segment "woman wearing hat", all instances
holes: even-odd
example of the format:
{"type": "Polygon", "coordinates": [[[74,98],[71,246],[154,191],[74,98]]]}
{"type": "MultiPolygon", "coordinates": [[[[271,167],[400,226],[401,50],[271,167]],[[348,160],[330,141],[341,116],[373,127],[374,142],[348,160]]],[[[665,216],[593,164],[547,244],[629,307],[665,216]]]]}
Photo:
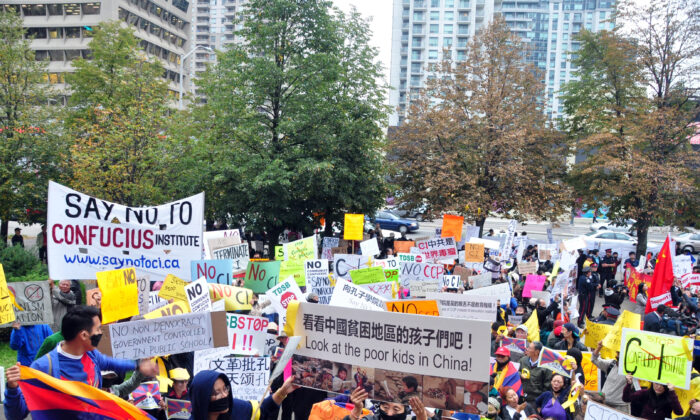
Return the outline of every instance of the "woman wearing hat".
{"type": "Polygon", "coordinates": [[[174,399],[189,400],[189,396],[187,394],[187,386],[190,376],[186,369],[182,368],[177,368],[170,370],[169,375],[173,383],[171,387],[171,390],[167,393],[166,397],[174,399]]]}
{"type": "Polygon", "coordinates": [[[565,323],[562,327],[561,332],[564,338],[555,344],[554,349],[561,350],[568,350],[572,348],[576,348],[583,352],[588,350],[584,344],[580,340],[580,336],[578,328],[574,324],[569,322],[570,323],[565,323]]]}

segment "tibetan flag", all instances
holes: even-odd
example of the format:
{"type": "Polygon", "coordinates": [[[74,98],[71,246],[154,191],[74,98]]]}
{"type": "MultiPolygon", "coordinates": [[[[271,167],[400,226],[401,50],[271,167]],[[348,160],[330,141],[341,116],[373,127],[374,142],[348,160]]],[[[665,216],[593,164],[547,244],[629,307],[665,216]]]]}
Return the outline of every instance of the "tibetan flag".
{"type": "Polygon", "coordinates": [[[548,369],[556,373],[562,374],[567,377],[570,377],[570,372],[561,364],[565,361],[565,356],[563,356],[556,351],[545,347],[543,347],[540,353],[540,357],[538,362],[538,366],[548,369]]]}
{"type": "Polygon", "coordinates": [[[114,420],[132,419],[137,420],[154,420],[153,418],[141,410],[116,396],[81,382],[61,380],[37,370],[24,366],[20,366],[20,387],[26,403],[33,420],[71,420],[75,419],[114,420]]]}
{"type": "Polygon", "coordinates": [[[522,395],[522,384],[520,374],[512,362],[509,362],[504,368],[497,372],[497,363],[491,364],[490,374],[497,373],[494,383],[494,388],[499,391],[501,387],[510,386],[520,395],[522,395]]]}
{"type": "Polygon", "coordinates": [[[158,408],[161,397],[159,389],[159,382],[152,381],[142,383],[131,393],[131,397],[135,406],[145,410],[156,409],[158,408]]]}
{"type": "Polygon", "coordinates": [[[167,419],[189,419],[191,416],[191,402],[187,400],[184,400],[167,398],[165,399],[167,406],[167,419]]]}
{"type": "Polygon", "coordinates": [[[658,305],[672,302],[670,291],[673,284],[674,277],[670,244],[670,234],[666,239],[662,247],[657,260],[652,277],[645,310],[645,314],[656,310],[658,305]]]}

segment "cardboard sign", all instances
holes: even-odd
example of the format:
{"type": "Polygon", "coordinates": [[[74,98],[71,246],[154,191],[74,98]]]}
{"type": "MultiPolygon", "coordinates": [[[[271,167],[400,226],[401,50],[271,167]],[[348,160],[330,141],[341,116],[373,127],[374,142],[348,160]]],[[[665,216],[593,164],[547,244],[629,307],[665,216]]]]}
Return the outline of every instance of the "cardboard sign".
{"type": "MultiPolygon", "coordinates": [[[[334,306],[369,310],[378,311],[384,311],[386,307],[384,298],[360,286],[356,285],[344,280],[337,280],[330,302],[330,306],[334,306]]],[[[386,285],[390,283],[380,283],[380,285],[386,285]]]]}
{"type": "Polygon", "coordinates": [[[426,293],[426,299],[437,301],[439,310],[440,316],[444,317],[486,321],[495,323],[497,315],[497,296],[488,296],[470,295],[450,293],[426,293]]]}
{"type": "Polygon", "coordinates": [[[538,263],[536,262],[524,262],[522,261],[518,263],[518,273],[521,275],[536,274],[538,269],[538,263]]]}
{"type": "MultiPolygon", "coordinates": [[[[488,381],[489,367],[490,328],[487,322],[427,316],[411,315],[404,313],[380,312],[304,303],[300,303],[294,325],[294,334],[303,336],[298,355],[344,363],[372,369],[384,369],[420,375],[428,375],[463,380],[488,381]],[[320,325],[335,325],[335,328],[316,328],[320,325]],[[351,328],[349,321],[357,322],[358,328],[351,328]],[[313,319],[314,323],[309,324],[306,319],[313,319]]],[[[411,300],[395,302],[398,311],[402,302],[411,305],[411,300]]]]}
{"type": "Polygon", "coordinates": [[[377,283],[387,281],[382,267],[371,267],[369,268],[359,269],[350,271],[350,275],[352,282],[359,285],[373,283],[377,283]]]}
{"type": "Polygon", "coordinates": [[[211,312],[211,301],[209,295],[209,289],[205,278],[201,278],[185,286],[185,291],[191,312],[211,312]]]}
{"type": "Polygon", "coordinates": [[[195,256],[201,255],[202,221],[204,217],[204,194],[202,193],[163,205],[147,207],[130,207],[99,199],[50,181],[47,217],[47,238],[49,275],[53,280],[70,279],[93,279],[94,272],[133,267],[141,274],[148,274],[155,279],[162,279],[169,273],[184,277],[189,275],[189,261],[195,256]]]}
{"type": "Polygon", "coordinates": [[[232,268],[233,271],[242,270],[244,271],[250,258],[248,243],[243,243],[235,245],[211,251],[213,259],[222,260],[231,260],[232,268]]]}
{"type": "Polygon", "coordinates": [[[438,293],[441,289],[441,284],[437,281],[409,281],[410,296],[415,298],[416,297],[425,297],[427,292],[438,293]]]}
{"type": "Polygon", "coordinates": [[[461,277],[458,275],[443,275],[441,283],[441,287],[452,288],[463,288],[464,286],[462,282],[461,277]]]}
{"type": "Polygon", "coordinates": [[[269,322],[267,318],[246,315],[227,313],[227,326],[229,341],[231,345],[227,351],[232,351],[237,354],[250,355],[265,355],[266,347],[267,329],[269,322]]]}
{"type": "Polygon", "coordinates": [[[100,291],[102,295],[102,304],[101,308],[102,316],[102,322],[106,324],[133,316],[139,314],[138,295],[138,289],[136,275],[134,268],[128,268],[124,269],[105,271],[95,273],[100,291]]]}
{"type": "Polygon", "coordinates": [[[285,260],[294,260],[301,261],[317,259],[316,235],[292,242],[284,244],[284,254],[285,260]]]}
{"type": "Polygon", "coordinates": [[[473,290],[468,290],[462,293],[465,295],[486,296],[494,296],[498,298],[501,304],[506,304],[510,303],[510,299],[512,295],[510,287],[508,283],[500,283],[494,285],[473,290]]]}
{"type": "Polygon", "coordinates": [[[465,261],[463,262],[483,263],[484,259],[484,244],[480,243],[473,243],[465,243],[465,261]]]}
{"type": "Polygon", "coordinates": [[[387,311],[392,312],[397,312],[409,314],[439,316],[439,308],[436,300],[401,300],[387,301],[386,303],[387,311]]]}
{"type": "MultiPolygon", "coordinates": [[[[203,242],[205,258],[212,259],[211,251],[217,249],[224,248],[241,243],[240,231],[236,228],[231,230],[224,230],[203,232],[203,242]]],[[[197,278],[201,276],[196,276],[197,278]]]]}
{"type": "Polygon", "coordinates": [[[416,248],[418,248],[418,253],[422,255],[427,259],[433,261],[448,258],[457,258],[457,253],[456,244],[454,238],[450,237],[446,238],[438,238],[416,241],[416,248]]]}
{"type": "Polygon", "coordinates": [[[365,256],[348,254],[335,254],[333,262],[333,272],[335,277],[341,279],[351,280],[350,271],[370,267],[369,257],[365,256]]]}
{"type": "Polygon", "coordinates": [[[318,295],[320,304],[329,304],[333,290],[329,276],[329,262],[325,259],[321,259],[319,260],[309,260],[305,261],[305,273],[307,289],[310,288],[310,291],[318,295]]]}
{"type": "Polygon", "coordinates": [[[364,224],[364,214],[347,214],[346,212],[344,219],[344,234],[343,238],[346,240],[363,240],[364,224]]]}
{"type": "Polygon", "coordinates": [[[245,287],[250,289],[257,293],[264,293],[278,283],[281,264],[281,261],[257,262],[251,262],[248,263],[245,276],[245,287]]]}
{"type": "Polygon", "coordinates": [[[333,248],[339,247],[340,242],[340,238],[332,237],[324,237],[322,243],[322,252],[321,257],[322,259],[331,260],[333,256],[332,252],[333,248]]]}
{"type": "Polygon", "coordinates": [[[52,310],[51,293],[47,282],[44,281],[40,282],[12,282],[6,287],[14,297],[15,305],[11,305],[15,315],[15,322],[19,322],[22,325],[53,324],[54,320],[52,310]]]}
{"type": "Polygon", "coordinates": [[[248,401],[258,401],[262,398],[270,379],[270,357],[241,357],[237,356],[227,349],[213,349],[195,352],[194,361],[194,374],[204,370],[213,370],[226,375],[231,383],[231,397],[248,401]]]}
{"type": "Polygon", "coordinates": [[[522,296],[528,298],[532,297],[531,291],[535,290],[537,291],[541,291],[546,280],[546,276],[540,276],[530,274],[532,275],[527,275],[523,290],[522,296]]]}
{"type": "Polygon", "coordinates": [[[216,347],[228,346],[228,340],[227,335],[222,328],[226,321],[226,314],[222,312],[202,312],[164,317],[156,319],[149,319],[119,323],[109,325],[109,329],[103,328],[104,334],[98,349],[103,353],[116,358],[136,360],[143,358],[188,352],[216,347]]]}
{"type": "Polygon", "coordinates": [[[286,314],[289,303],[296,300],[301,301],[303,300],[303,295],[299,287],[291,276],[281,282],[266,292],[265,294],[270,300],[273,307],[279,315],[279,324],[282,328],[286,323],[286,314]]]}
{"type": "Polygon", "coordinates": [[[468,281],[472,289],[477,289],[490,286],[492,285],[492,276],[490,271],[485,271],[478,275],[468,277],[468,281]]]}
{"type": "Polygon", "coordinates": [[[175,301],[175,302],[165,305],[155,310],[144,315],[144,319],[153,319],[175,315],[190,313],[190,309],[188,303],[186,302],[175,301]]]}
{"type": "Polygon", "coordinates": [[[253,294],[252,290],[245,288],[223,285],[209,284],[209,291],[212,304],[221,299],[225,300],[225,305],[226,311],[231,311],[248,310],[252,309],[251,301],[253,294]]]}
{"type": "Polygon", "coordinates": [[[416,262],[414,263],[400,262],[399,278],[401,286],[405,288],[408,287],[411,281],[440,281],[444,273],[444,266],[439,264],[420,263],[416,262]]]}
{"type": "Polygon", "coordinates": [[[406,253],[406,254],[410,253],[411,248],[415,246],[415,241],[407,241],[395,240],[394,243],[394,250],[395,254],[402,253],[406,253]]]}
{"type": "MultiPolygon", "coordinates": [[[[149,294],[149,313],[168,304],[168,301],[159,297],[158,295],[158,291],[150,291],[149,294]]],[[[100,295],[100,301],[101,299],[101,293],[100,295]]],[[[93,305],[96,306],[100,305],[93,305]]],[[[95,289],[98,290],[100,289],[95,289]]]]}
{"type": "Polygon", "coordinates": [[[145,275],[146,276],[139,276],[137,279],[138,299],[139,313],[142,315],[150,312],[149,301],[149,297],[150,289],[151,285],[149,276],[145,275]]]}
{"type": "Polygon", "coordinates": [[[462,233],[464,220],[464,216],[451,215],[447,214],[443,215],[443,219],[441,233],[441,238],[454,237],[455,241],[460,242],[462,238],[462,233]]]}
{"type": "Polygon", "coordinates": [[[670,383],[677,387],[684,389],[690,389],[690,376],[692,369],[692,361],[693,341],[688,338],[625,328],[622,331],[622,344],[620,352],[619,374],[624,375],[629,374],[639,379],[663,384],[670,383]]]}
{"type": "Polygon", "coordinates": [[[630,415],[598,403],[589,398],[586,408],[584,420],[609,420],[613,419],[618,420],[639,420],[639,418],[630,415]]]}
{"type": "MultiPolygon", "coordinates": [[[[162,298],[167,300],[172,299],[178,301],[187,302],[187,297],[185,291],[185,287],[190,283],[173,275],[169,274],[166,278],[158,294],[162,298]]],[[[104,299],[104,291],[103,293],[103,301],[104,299]]]]}
{"type": "Polygon", "coordinates": [[[204,277],[208,283],[232,285],[233,260],[224,259],[220,260],[197,260],[191,261],[191,275],[190,279],[192,280],[204,277]]]}

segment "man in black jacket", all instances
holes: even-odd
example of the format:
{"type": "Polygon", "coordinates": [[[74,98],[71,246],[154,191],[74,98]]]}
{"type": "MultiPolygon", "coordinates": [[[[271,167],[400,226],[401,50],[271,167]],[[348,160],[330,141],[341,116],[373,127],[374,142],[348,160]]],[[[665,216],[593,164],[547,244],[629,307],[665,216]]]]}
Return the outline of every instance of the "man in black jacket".
{"type": "Polygon", "coordinates": [[[666,307],[664,304],[660,304],[654,312],[647,313],[644,317],[644,326],[643,330],[653,332],[660,332],[661,326],[661,320],[664,313],[665,313],[666,307]]]}

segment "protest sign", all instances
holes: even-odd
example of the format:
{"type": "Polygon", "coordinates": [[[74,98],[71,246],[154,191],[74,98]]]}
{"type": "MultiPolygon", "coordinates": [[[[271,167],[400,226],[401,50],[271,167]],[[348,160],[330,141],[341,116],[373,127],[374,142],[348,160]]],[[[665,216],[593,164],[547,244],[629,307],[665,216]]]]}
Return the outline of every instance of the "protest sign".
{"type": "Polygon", "coordinates": [[[228,230],[210,231],[203,232],[203,242],[205,258],[210,259],[212,258],[211,250],[227,247],[241,243],[240,231],[237,229],[228,230]]]}
{"type": "Polygon", "coordinates": [[[185,292],[187,297],[187,301],[190,307],[191,312],[211,312],[211,301],[209,295],[209,289],[205,278],[201,278],[188,284],[185,288],[185,292]]]}
{"type": "Polygon", "coordinates": [[[316,236],[314,235],[309,237],[297,240],[289,243],[283,244],[284,248],[284,256],[285,260],[302,260],[300,261],[317,259],[317,255],[316,236]]]}
{"type": "Polygon", "coordinates": [[[406,299],[402,300],[386,301],[387,312],[398,312],[402,313],[422,315],[439,316],[439,308],[436,300],[426,300],[422,299],[414,300],[409,300],[406,299]]]}
{"type": "Polygon", "coordinates": [[[353,270],[370,267],[369,257],[365,256],[349,254],[335,254],[333,261],[333,272],[336,278],[342,279],[351,280],[350,271],[353,270]]]}
{"type": "Polygon", "coordinates": [[[620,350],[622,344],[621,341],[622,332],[623,328],[639,329],[641,322],[641,315],[624,309],[622,313],[618,318],[612,328],[603,340],[603,346],[608,349],[615,352],[620,350]]]}
{"type": "Polygon", "coordinates": [[[102,316],[102,322],[105,324],[127,318],[139,314],[138,295],[138,288],[135,270],[131,268],[117,270],[103,271],[95,273],[100,291],[102,296],[101,308],[102,316]]]}
{"type": "Polygon", "coordinates": [[[394,251],[396,254],[401,253],[410,253],[411,248],[415,246],[415,241],[407,241],[395,240],[394,245],[394,251]]]}
{"type": "Polygon", "coordinates": [[[187,298],[184,287],[190,283],[173,275],[169,274],[163,283],[161,288],[159,292],[159,296],[164,299],[172,299],[178,301],[187,302],[187,298]]]}
{"type": "Polygon", "coordinates": [[[431,292],[436,293],[441,290],[441,286],[439,282],[431,280],[432,281],[413,281],[409,282],[410,296],[413,297],[425,297],[427,292],[431,292]]]}
{"type": "Polygon", "coordinates": [[[582,237],[576,237],[571,239],[562,241],[562,244],[566,251],[572,252],[577,250],[580,249],[584,249],[588,248],[585,241],[582,237]]]}
{"type": "MultiPolygon", "coordinates": [[[[399,289],[398,282],[394,281],[386,281],[388,282],[366,284],[359,286],[375,294],[384,299],[388,300],[397,299],[398,297],[399,289]]],[[[383,303],[381,306],[383,309],[383,303]]]]}
{"type": "Polygon", "coordinates": [[[325,259],[321,259],[319,260],[309,260],[305,261],[305,272],[307,291],[310,287],[310,291],[318,295],[320,304],[329,304],[333,289],[329,276],[329,262],[325,259]]]}
{"type": "Polygon", "coordinates": [[[377,283],[387,281],[382,267],[371,267],[369,268],[359,269],[350,271],[350,275],[352,282],[359,285],[373,283],[377,283]]]}
{"type": "Polygon", "coordinates": [[[187,302],[176,301],[168,304],[166,300],[166,305],[158,308],[144,315],[143,314],[144,319],[154,319],[169,316],[190,313],[190,308],[187,302]]]}
{"type": "Polygon", "coordinates": [[[620,352],[619,374],[628,375],[647,381],[665,384],[670,383],[677,387],[684,389],[689,389],[693,358],[692,355],[693,341],[687,338],[638,330],[623,327],[620,352]]]}
{"type": "Polygon", "coordinates": [[[379,246],[376,238],[372,238],[367,240],[360,243],[361,253],[366,256],[375,256],[380,254],[379,246]]]}
{"type": "Polygon", "coordinates": [[[373,265],[374,266],[379,266],[385,269],[398,269],[399,267],[399,263],[397,257],[389,257],[391,258],[382,259],[378,259],[374,260],[373,265]]]}
{"type": "Polygon", "coordinates": [[[538,267],[538,263],[536,262],[519,262],[518,265],[518,271],[520,275],[536,274],[538,267]]]}
{"type": "Polygon", "coordinates": [[[289,303],[296,300],[303,300],[303,295],[299,287],[292,277],[289,277],[272,288],[265,293],[270,300],[273,307],[279,315],[279,324],[282,328],[286,323],[286,314],[289,303]]]}
{"type": "Polygon", "coordinates": [[[247,243],[243,243],[241,244],[234,245],[227,247],[218,249],[212,251],[212,258],[218,260],[231,260],[232,267],[232,271],[245,270],[250,256],[249,251],[249,247],[247,243]]]}
{"type": "Polygon", "coordinates": [[[252,307],[251,302],[253,294],[252,290],[245,288],[225,285],[209,284],[209,288],[210,298],[212,303],[224,298],[226,311],[250,310],[252,307]]]}
{"type": "Polygon", "coordinates": [[[700,285],[700,273],[692,273],[690,274],[686,274],[681,277],[681,283],[683,288],[700,285]]]}
{"type": "Polygon", "coordinates": [[[238,357],[228,349],[213,349],[195,352],[194,363],[194,374],[206,370],[213,370],[226,375],[231,383],[231,396],[238,399],[258,401],[262,398],[270,378],[270,357],[238,357]]]}
{"type": "Polygon", "coordinates": [[[228,351],[232,351],[237,354],[250,355],[258,354],[259,355],[266,355],[266,349],[265,345],[267,336],[267,329],[269,322],[267,318],[237,314],[227,313],[227,320],[228,340],[230,344],[228,351]]]}
{"type": "Polygon", "coordinates": [[[277,284],[279,277],[281,261],[255,262],[250,261],[247,267],[245,277],[245,287],[250,289],[257,293],[264,293],[272,287],[277,284]]]}
{"type": "Polygon", "coordinates": [[[535,290],[537,291],[541,291],[543,287],[546,280],[546,276],[544,276],[529,274],[531,275],[527,275],[523,290],[522,296],[528,298],[532,297],[531,291],[535,290]]]}
{"type": "Polygon", "coordinates": [[[335,255],[342,254],[347,254],[348,250],[349,251],[347,247],[344,247],[340,246],[342,247],[337,247],[331,248],[331,258],[328,259],[331,260],[333,259],[335,255]]]}
{"type": "Polygon", "coordinates": [[[691,255],[677,255],[672,257],[672,261],[673,271],[674,276],[679,279],[688,274],[692,274],[693,268],[693,263],[691,255]]]}
{"type": "Polygon", "coordinates": [[[445,258],[457,258],[457,252],[454,238],[450,237],[444,238],[435,238],[417,241],[415,246],[418,248],[418,253],[422,255],[426,258],[432,261],[445,258]]]}
{"type": "MultiPolygon", "coordinates": [[[[159,308],[167,305],[168,301],[164,299],[160,298],[160,296],[158,296],[158,291],[152,291],[150,292],[149,293],[149,311],[147,312],[151,312],[159,308]]],[[[100,296],[100,301],[101,299],[101,294],[100,296]]],[[[94,306],[98,306],[100,305],[96,305],[94,306]]]]}
{"type": "Polygon", "coordinates": [[[484,287],[492,286],[492,277],[491,272],[485,271],[482,273],[477,275],[469,276],[468,281],[472,289],[476,289],[484,287]]]}
{"type": "Polygon", "coordinates": [[[461,265],[456,265],[453,270],[453,275],[458,275],[462,279],[466,279],[470,276],[474,274],[472,270],[468,268],[460,266],[461,265]]]}
{"type": "Polygon", "coordinates": [[[526,339],[521,339],[503,336],[501,340],[501,345],[509,349],[513,353],[519,353],[515,355],[511,354],[511,360],[517,360],[524,355],[528,347],[526,339]]]}
{"type": "Polygon", "coordinates": [[[398,253],[397,257],[399,264],[402,262],[417,262],[419,263],[424,262],[424,258],[420,255],[411,254],[403,253],[398,253]]]}
{"type": "Polygon", "coordinates": [[[517,315],[510,315],[508,318],[508,323],[513,325],[516,326],[521,325],[523,316],[521,315],[515,316],[517,315]]]}
{"type": "Polygon", "coordinates": [[[442,238],[454,237],[455,241],[460,242],[462,238],[462,234],[464,219],[464,217],[455,215],[445,214],[443,218],[441,233],[442,238]]]}
{"type": "Polygon", "coordinates": [[[510,303],[511,293],[510,287],[508,283],[500,283],[495,285],[484,287],[474,290],[468,290],[462,293],[465,295],[486,296],[494,296],[499,299],[501,304],[506,304],[510,303]]]}
{"type": "Polygon", "coordinates": [[[478,243],[474,243],[468,242],[470,243],[465,243],[465,258],[464,262],[483,263],[484,259],[484,244],[478,243]]]}
{"type": "Polygon", "coordinates": [[[166,409],[166,417],[168,420],[173,419],[178,419],[189,420],[191,417],[191,402],[188,400],[174,399],[165,397],[166,409]]]}
{"type": "Polygon", "coordinates": [[[302,342],[297,354],[309,357],[340,362],[373,369],[387,369],[421,375],[428,375],[465,380],[488,381],[489,370],[488,363],[490,340],[490,330],[488,322],[413,315],[402,313],[382,312],[299,303],[294,320],[294,335],[303,335],[302,342]],[[324,328],[331,324],[334,328],[324,328]]]}
{"type": "MultiPolygon", "coordinates": [[[[95,307],[100,308],[101,306],[101,293],[98,287],[92,289],[86,290],[85,294],[86,298],[86,305],[95,307]]],[[[152,310],[149,302],[149,308],[148,313],[152,310]]],[[[150,294],[149,297],[150,300],[150,294]]]]}
{"type": "Polygon", "coordinates": [[[538,257],[539,261],[543,261],[554,260],[558,257],[558,248],[557,244],[552,243],[544,244],[539,243],[538,246],[538,257]]]}
{"type": "Polygon", "coordinates": [[[225,284],[232,285],[233,260],[225,259],[219,260],[197,260],[191,261],[191,280],[197,279],[201,277],[204,277],[208,283],[225,284]]]}
{"type": "Polygon", "coordinates": [[[534,298],[538,299],[542,299],[548,304],[549,304],[551,297],[551,293],[547,291],[535,290],[531,290],[531,297],[534,298]]]}
{"type": "Polygon", "coordinates": [[[584,420],[638,420],[640,419],[623,412],[614,409],[596,402],[589,398],[586,408],[584,420]]]}
{"type": "Polygon", "coordinates": [[[608,333],[612,330],[613,326],[605,324],[600,323],[596,323],[587,318],[585,325],[586,327],[583,333],[584,335],[584,343],[587,347],[595,349],[599,341],[602,341],[608,333]]]}
{"type": "Polygon", "coordinates": [[[15,317],[14,321],[24,325],[51,324],[54,322],[52,308],[51,293],[47,282],[44,281],[40,282],[12,282],[8,284],[7,289],[11,295],[10,300],[14,297],[14,304],[9,305],[14,311],[15,317]]]}
{"type": "MultiPolygon", "coordinates": [[[[587,351],[582,353],[581,368],[585,377],[584,390],[589,391],[596,392],[600,391],[600,371],[598,367],[592,363],[592,353],[587,351]]],[[[563,350],[556,350],[562,358],[565,357],[567,352],[563,350]]]]}
{"type": "Polygon", "coordinates": [[[499,254],[500,260],[505,261],[510,259],[511,252],[517,226],[517,222],[514,220],[510,220],[506,234],[505,240],[503,242],[499,250],[499,254]]]}
{"type": "Polygon", "coordinates": [[[569,379],[571,376],[570,367],[566,367],[563,365],[565,360],[565,351],[563,356],[561,353],[556,350],[553,350],[544,346],[540,352],[540,356],[538,360],[538,366],[551,370],[553,372],[561,374],[569,379]]]}
{"type": "Polygon", "coordinates": [[[463,239],[464,239],[465,243],[470,242],[472,238],[478,238],[479,236],[479,230],[480,230],[479,226],[468,225],[467,227],[466,225],[466,233],[463,239]]]}
{"type": "Polygon", "coordinates": [[[485,249],[496,250],[496,253],[500,247],[500,241],[498,240],[485,239],[485,238],[472,237],[470,240],[470,243],[475,244],[483,244],[485,249]]]}
{"type": "Polygon", "coordinates": [[[53,280],[84,278],[93,278],[95,272],[134,266],[140,273],[149,274],[152,278],[163,279],[169,272],[187,278],[192,255],[201,256],[202,225],[204,204],[204,193],[170,203],[151,207],[130,207],[95,198],[50,181],[47,217],[47,234],[49,274],[53,280]]]}
{"type": "MultiPolygon", "coordinates": [[[[384,311],[386,308],[384,298],[360,286],[356,285],[344,280],[337,280],[329,305],[334,306],[370,310],[379,311],[384,311]]],[[[381,283],[382,286],[391,283],[381,283]]]]}
{"type": "Polygon", "coordinates": [[[228,338],[222,327],[226,321],[226,314],[222,312],[200,312],[163,317],[159,318],[110,324],[109,329],[103,328],[103,337],[98,348],[103,353],[116,358],[134,360],[138,359],[186,352],[217,347],[228,346],[228,338]]]}
{"type": "Polygon", "coordinates": [[[150,311],[149,304],[149,296],[151,284],[150,283],[150,279],[148,275],[142,275],[137,278],[138,300],[139,314],[143,315],[150,311]]]}
{"type": "Polygon", "coordinates": [[[385,277],[387,282],[391,282],[398,283],[399,277],[399,272],[398,268],[394,268],[396,269],[384,269],[384,271],[385,277]]]}
{"type": "Polygon", "coordinates": [[[336,237],[324,237],[322,241],[322,252],[321,257],[322,259],[331,260],[332,258],[332,249],[338,247],[339,247],[340,239],[336,237]]]}
{"type": "Polygon", "coordinates": [[[280,260],[280,261],[285,259],[284,256],[284,249],[283,245],[277,245],[279,246],[275,246],[275,260],[280,260]]]}
{"type": "Polygon", "coordinates": [[[344,235],[343,239],[348,240],[363,240],[364,224],[364,214],[347,214],[346,212],[344,219],[344,235]]]}
{"type": "MultiPolygon", "coordinates": [[[[690,400],[700,400],[700,376],[695,376],[691,378],[689,390],[684,390],[679,388],[675,388],[675,391],[684,413],[687,413],[690,407],[690,400]]],[[[673,415],[674,418],[681,417],[674,414],[673,415]]]]}
{"type": "Polygon", "coordinates": [[[459,275],[443,275],[441,282],[441,287],[452,288],[463,288],[464,286],[459,275]]]}
{"type": "Polygon", "coordinates": [[[294,280],[298,286],[306,286],[305,269],[305,260],[285,260],[280,262],[279,279],[285,279],[291,276],[294,280]]]}
{"type": "Polygon", "coordinates": [[[410,281],[440,281],[444,272],[444,266],[439,264],[400,262],[399,278],[401,286],[405,288],[409,287],[410,281]]]}
{"type": "Polygon", "coordinates": [[[426,299],[437,301],[440,316],[444,317],[477,320],[492,322],[496,321],[497,311],[497,298],[494,296],[488,296],[470,295],[450,293],[426,293],[426,299]]]}
{"type": "MultiPolygon", "coordinates": [[[[275,380],[279,375],[283,373],[290,360],[291,360],[293,355],[296,351],[298,346],[301,341],[302,337],[298,336],[289,336],[287,344],[284,349],[283,352],[270,376],[270,382],[275,380]]],[[[293,333],[294,328],[291,325],[288,330],[293,333]]]]}

